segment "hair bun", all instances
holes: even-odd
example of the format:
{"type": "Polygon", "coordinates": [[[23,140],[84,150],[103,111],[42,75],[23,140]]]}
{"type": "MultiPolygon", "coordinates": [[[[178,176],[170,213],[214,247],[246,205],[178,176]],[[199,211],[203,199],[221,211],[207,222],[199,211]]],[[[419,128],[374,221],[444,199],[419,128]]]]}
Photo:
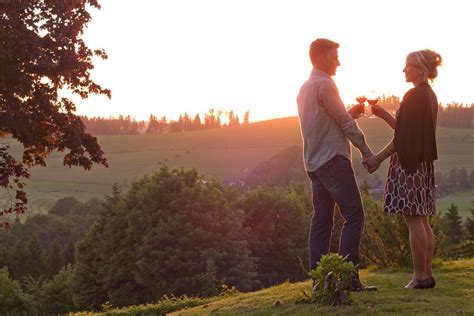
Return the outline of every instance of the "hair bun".
{"type": "Polygon", "coordinates": [[[426,49],[421,51],[425,65],[425,66],[428,71],[428,78],[432,79],[432,80],[436,78],[438,74],[438,72],[437,67],[441,65],[443,61],[441,55],[433,50],[426,49]]]}

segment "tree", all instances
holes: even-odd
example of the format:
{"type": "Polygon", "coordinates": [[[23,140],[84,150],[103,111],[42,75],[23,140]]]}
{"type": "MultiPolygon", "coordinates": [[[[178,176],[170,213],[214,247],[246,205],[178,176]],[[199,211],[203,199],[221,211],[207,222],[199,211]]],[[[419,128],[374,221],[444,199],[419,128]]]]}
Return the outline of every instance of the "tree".
{"type": "Polygon", "coordinates": [[[468,235],[468,239],[474,241],[474,209],[471,208],[470,211],[471,213],[471,217],[467,217],[464,224],[466,228],[468,235]]]}
{"type": "Polygon", "coordinates": [[[442,228],[443,233],[446,235],[447,241],[450,244],[456,244],[460,243],[463,239],[464,235],[463,230],[462,220],[459,214],[457,209],[457,205],[452,204],[442,219],[443,223],[442,228]]]}
{"type": "Polygon", "coordinates": [[[36,235],[33,235],[28,245],[28,257],[24,259],[26,259],[26,265],[29,269],[28,274],[35,278],[39,277],[44,274],[48,273],[47,269],[46,269],[44,249],[42,243],[36,235]]]}
{"type": "Polygon", "coordinates": [[[191,131],[193,128],[193,123],[191,119],[191,118],[188,113],[185,113],[182,118],[183,122],[183,131],[191,131]]]}
{"type": "Polygon", "coordinates": [[[72,266],[68,265],[59,271],[59,273],[53,277],[53,279],[44,283],[41,289],[42,291],[41,299],[42,303],[42,311],[44,314],[51,315],[67,314],[69,312],[73,311],[76,307],[73,300],[73,292],[72,287],[74,274],[74,270],[72,266]]]}
{"type": "Polygon", "coordinates": [[[58,200],[52,208],[50,209],[49,214],[52,214],[60,216],[64,216],[71,213],[72,211],[80,202],[77,198],[73,197],[65,197],[63,198],[58,200]]]}
{"type": "Polygon", "coordinates": [[[235,115],[232,109],[228,113],[228,126],[239,126],[240,124],[238,115],[235,115]]]}
{"type": "Polygon", "coordinates": [[[249,125],[250,110],[247,110],[244,115],[243,122],[242,124],[245,125],[249,125]]]}
{"type": "Polygon", "coordinates": [[[154,132],[156,128],[157,123],[156,121],[156,117],[153,115],[151,113],[148,121],[148,125],[147,128],[145,132],[146,134],[150,134],[154,133],[154,132]]]}
{"type": "Polygon", "coordinates": [[[242,227],[243,213],[231,206],[236,199],[236,192],[223,187],[213,179],[204,179],[194,170],[173,170],[163,167],[159,172],[145,177],[134,183],[126,195],[117,192],[108,200],[106,208],[86,238],[77,245],[76,281],[76,302],[79,308],[93,309],[108,301],[115,306],[121,306],[156,301],[165,294],[185,295],[214,294],[214,286],[224,283],[242,290],[250,290],[256,288],[254,260],[248,250],[245,231],[242,227]]]}
{"type": "Polygon", "coordinates": [[[199,130],[203,127],[202,126],[201,120],[199,114],[196,114],[192,124],[194,130],[199,130]]]}
{"type": "Polygon", "coordinates": [[[27,303],[23,292],[19,282],[10,278],[7,268],[0,268],[0,314],[3,315],[24,314],[28,314],[29,311],[27,307],[27,303]]]}
{"type": "Polygon", "coordinates": [[[36,165],[45,166],[45,159],[53,151],[68,151],[63,158],[63,163],[68,166],[80,166],[87,170],[95,163],[107,166],[105,155],[95,137],[85,131],[84,125],[80,118],[75,114],[76,106],[70,98],[59,96],[59,90],[66,90],[85,99],[91,94],[101,94],[111,97],[111,91],[103,88],[92,80],[90,73],[93,68],[92,60],[94,56],[106,59],[108,55],[102,50],[92,50],[86,46],[82,38],[82,34],[91,17],[85,8],[89,6],[101,9],[97,0],[85,0],[83,1],[0,1],[0,138],[4,138],[8,135],[20,142],[24,147],[22,159],[18,162],[9,152],[9,146],[5,144],[0,145],[0,186],[8,190],[15,190],[10,206],[3,210],[0,215],[7,213],[22,213],[26,211],[27,197],[23,189],[25,184],[23,180],[29,177],[28,168],[36,165]]]}
{"type": "Polygon", "coordinates": [[[474,187],[474,170],[471,170],[470,174],[469,175],[469,183],[471,187],[474,187]]]}
{"type": "Polygon", "coordinates": [[[305,197],[300,195],[297,190],[272,187],[259,187],[244,194],[238,206],[243,209],[245,214],[244,227],[249,230],[249,247],[253,256],[258,258],[258,277],[261,283],[265,286],[275,285],[286,280],[296,281],[307,277],[300,267],[300,259],[307,263],[307,230],[311,209],[304,203],[305,197]]]}
{"type": "Polygon", "coordinates": [[[80,202],[74,199],[65,198],[58,201],[53,207],[58,215],[53,214],[29,216],[24,223],[19,222],[15,223],[10,231],[0,230],[0,266],[7,266],[12,277],[17,280],[21,280],[25,276],[30,275],[36,278],[48,279],[59,272],[62,267],[74,262],[74,243],[84,238],[84,237],[94,221],[103,210],[103,201],[94,198],[86,202],[80,202]]]}
{"type": "Polygon", "coordinates": [[[150,115],[148,125],[147,129],[146,129],[145,133],[150,134],[156,134],[160,132],[160,124],[157,119],[157,117],[151,114],[150,115]]]}
{"type": "Polygon", "coordinates": [[[459,171],[456,167],[451,169],[450,168],[449,174],[448,174],[446,179],[447,183],[450,187],[455,188],[458,186],[458,175],[459,171]]]}
{"type": "MultiPolygon", "coordinates": [[[[45,258],[46,267],[49,273],[47,275],[51,277],[57,274],[65,264],[63,259],[61,255],[61,249],[59,244],[56,240],[51,248],[47,251],[45,258]]],[[[45,274],[45,271],[43,271],[43,274],[45,274]]]]}
{"type": "Polygon", "coordinates": [[[470,186],[469,180],[468,176],[467,171],[465,168],[461,168],[458,173],[458,180],[459,186],[463,189],[469,188],[470,186]]]}

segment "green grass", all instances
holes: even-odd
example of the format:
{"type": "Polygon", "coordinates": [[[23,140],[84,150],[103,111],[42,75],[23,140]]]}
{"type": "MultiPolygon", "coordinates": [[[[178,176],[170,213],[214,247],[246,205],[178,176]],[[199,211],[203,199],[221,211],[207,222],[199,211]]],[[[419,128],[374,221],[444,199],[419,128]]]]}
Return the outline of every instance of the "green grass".
{"type": "Polygon", "coordinates": [[[451,195],[441,198],[437,199],[437,206],[438,212],[442,213],[447,211],[451,204],[456,204],[458,208],[459,214],[462,217],[466,217],[471,216],[470,209],[474,209],[474,192],[471,190],[466,190],[468,191],[457,192],[451,195]]]}
{"type": "MultiPolygon", "coordinates": [[[[291,284],[287,283],[256,292],[246,293],[239,293],[226,297],[215,297],[197,307],[178,310],[167,315],[302,315],[383,315],[387,314],[402,315],[474,315],[474,259],[459,261],[444,263],[442,267],[435,269],[434,274],[438,283],[435,289],[427,290],[406,290],[401,287],[407,283],[411,276],[410,271],[400,271],[382,270],[374,272],[361,271],[361,277],[365,283],[378,286],[379,290],[375,292],[361,293],[350,293],[354,303],[348,306],[337,307],[321,306],[306,303],[302,304],[297,303],[305,298],[303,291],[309,294],[311,286],[309,281],[291,284]]],[[[138,310],[140,315],[156,315],[157,305],[149,305],[147,306],[136,306],[127,310],[127,308],[120,310],[121,314],[136,315],[138,310]]],[[[99,314],[86,314],[90,315],[101,315],[99,314]]]]}
{"type": "MultiPolygon", "coordinates": [[[[102,146],[109,161],[110,167],[94,166],[90,173],[78,168],[69,168],[63,166],[61,153],[53,153],[47,161],[47,168],[36,167],[31,170],[31,179],[28,183],[28,191],[31,203],[30,208],[33,212],[43,212],[58,199],[65,196],[73,195],[81,199],[92,197],[100,197],[111,192],[112,183],[129,183],[134,179],[157,170],[164,164],[174,167],[196,167],[202,174],[215,176],[220,179],[235,178],[243,178],[262,161],[268,159],[283,149],[293,145],[301,145],[301,137],[297,117],[292,117],[255,123],[248,126],[217,129],[204,131],[155,135],[98,136],[99,142],[102,146]]],[[[437,170],[445,173],[454,167],[464,167],[469,171],[474,169],[474,137],[471,129],[456,129],[438,128],[438,141],[439,161],[435,163],[437,170]]],[[[392,132],[384,122],[370,118],[362,118],[358,122],[372,148],[378,151],[392,138],[392,132]]],[[[355,153],[353,156],[359,182],[368,175],[361,170],[359,153],[355,153]]],[[[15,156],[20,157],[22,148],[17,142],[11,142],[12,150],[15,156]]],[[[386,177],[388,163],[386,161],[377,172],[382,180],[386,177]]]]}
{"type": "Polygon", "coordinates": [[[379,292],[361,293],[352,293],[353,305],[344,307],[323,307],[310,304],[294,304],[304,298],[302,291],[309,292],[310,282],[291,284],[285,284],[253,293],[248,293],[225,299],[217,300],[202,307],[177,312],[170,315],[242,315],[312,315],[317,314],[344,315],[373,314],[382,314],[391,313],[403,315],[418,314],[432,314],[447,315],[461,313],[474,314],[474,260],[467,260],[448,264],[443,268],[434,272],[438,281],[437,288],[427,291],[406,290],[401,287],[410,279],[410,274],[406,272],[392,272],[388,271],[366,272],[362,274],[363,280],[368,284],[378,285],[379,292]],[[277,300],[282,304],[276,305],[277,300]]]}

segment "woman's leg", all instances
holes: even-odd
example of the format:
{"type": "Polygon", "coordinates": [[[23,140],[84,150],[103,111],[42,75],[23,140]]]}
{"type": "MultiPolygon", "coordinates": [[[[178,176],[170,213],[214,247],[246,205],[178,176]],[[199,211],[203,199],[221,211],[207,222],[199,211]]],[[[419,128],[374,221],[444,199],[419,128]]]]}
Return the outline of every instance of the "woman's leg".
{"type": "Polygon", "coordinates": [[[423,225],[427,238],[427,244],[426,261],[425,266],[428,277],[432,277],[432,263],[434,251],[435,241],[434,234],[426,216],[423,216],[423,225]]]}
{"type": "Polygon", "coordinates": [[[423,224],[423,216],[417,216],[405,215],[405,220],[407,224],[409,232],[409,238],[413,262],[414,270],[414,274],[412,280],[407,284],[406,288],[411,288],[421,281],[427,279],[428,275],[426,269],[428,241],[424,225],[423,224]]]}

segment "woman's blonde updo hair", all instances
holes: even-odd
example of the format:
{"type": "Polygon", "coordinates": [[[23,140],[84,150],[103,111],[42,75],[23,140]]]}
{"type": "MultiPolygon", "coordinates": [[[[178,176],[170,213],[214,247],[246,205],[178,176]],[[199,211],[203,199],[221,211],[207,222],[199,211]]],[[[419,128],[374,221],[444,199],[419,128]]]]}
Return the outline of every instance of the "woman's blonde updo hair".
{"type": "Polygon", "coordinates": [[[423,79],[425,80],[430,79],[431,82],[437,77],[438,73],[437,67],[441,65],[443,61],[441,55],[434,51],[427,49],[416,51],[408,54],[406,61],[407,65],[411,65],[423,71],[423,79]]]}

